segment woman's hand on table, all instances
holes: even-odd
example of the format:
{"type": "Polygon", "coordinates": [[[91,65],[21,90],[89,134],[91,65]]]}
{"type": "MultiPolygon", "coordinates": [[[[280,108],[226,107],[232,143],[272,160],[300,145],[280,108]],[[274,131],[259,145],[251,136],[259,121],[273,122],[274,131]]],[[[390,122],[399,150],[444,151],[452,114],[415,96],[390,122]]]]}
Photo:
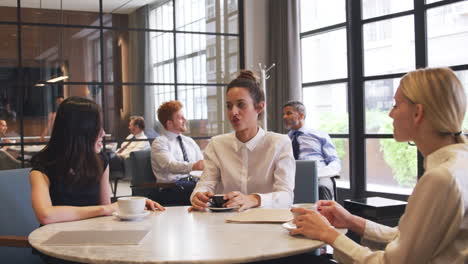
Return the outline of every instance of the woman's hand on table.
{"type": "Polygon", "coordinates": [[[113,202],[115,203],[105,204],[107,205],[102,205],[103,207],[103,215],[112,215],[112,213],[118,210],[118,206],[117,202],[113,202]]]}
{"type": "Polygon", "coordinates": [[[293,235],[301,234],[312,239],[317,239],[327,243],[332,244],[340,234],[330,223],[327,219],[319,213],[309,210],[302,208],[294,208],[291,211],[294,213],[301,214],[295,217],[293,222],[297,228],[290,231],[290,234],[293,235]]]}
{"type": "Polygon", "coordinates": [[[189,208],[189,211],[193,211],[194,210],[199,211],[204,210],[208,207],[210,206],[210,198],[214,196],[215,195],[211,192],[198,192],[193,196],[191,201],[192,207],[189,208]]]}
{"type": "Polygon", "coordinates": [[[160,211],[165,211],[165,208],[163,206],[156,202],[151,200],[152,199],[146,199],[146,209],[152,211],[156,210],[157,208],[160,211]]]}
{"type": "Polygon", "coordinates": [[[242,193],[238,191],[234,191],[226,194],[224,198],[229,201],[225,202],[225,207],[230,208],[235,208],[239,207],[239,211],[243,211],[250,208],[257,207],[260,205],[260,196],[256,194],[252,194],[248,195],[242,193]]]}

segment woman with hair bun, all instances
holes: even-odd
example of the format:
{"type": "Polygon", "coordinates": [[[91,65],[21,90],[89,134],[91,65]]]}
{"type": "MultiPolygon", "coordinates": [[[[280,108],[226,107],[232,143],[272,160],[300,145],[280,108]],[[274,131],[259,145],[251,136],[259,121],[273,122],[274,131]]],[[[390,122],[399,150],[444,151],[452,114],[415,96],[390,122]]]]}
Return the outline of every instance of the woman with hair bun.
{"type": "Polygon", "coordinates": [[[424,173],[417,183],[409,199],[405,211],[396,228],[384,226],[351,214],[334,201],[318,201],[318,213],[298,208],[291,211],[301,214],[294,219],[297,229],[292,230],[290,234],[302,234],[310,238],[322,240],[334,248],[334,257],[341,263],[468,263],[468,148],[467,141],[462,132],[462,126],[466,110],[466,97],[463,87],[453,71],[448,68],[428,68],[410,72],[403,77],[394,97],[395,105],[390,113],[393,123],[395,140],[399,142],[413,141],[424,158],[424,173]],[[383,250],[373,250],[355,243],[344,235],[337,232],[332,226],[346,228],[362,236],[363,245],[383,247],[383,250]]]}
{"type": "Polygon", "coordinates": [[[258,120],[264,110],[265,102],[265,97],[256,78],[251,71],[243,70],[239,76],[228,84],[226,95],[226,103],[228,118],[235,132],[213,137],[204,152],[204,161],[205,169],[191,196],[192,210],[203,210],[209,206],[209,201],[215,192],[225,194],[223,199],[228,200],[223,206],[229,208],[237,208],[241,211],[253,207],[260,207],[287,208],[292,204],[295,172],[295,162],[289,138],[285,135],[264,131],[258,124],[258,120]]]}

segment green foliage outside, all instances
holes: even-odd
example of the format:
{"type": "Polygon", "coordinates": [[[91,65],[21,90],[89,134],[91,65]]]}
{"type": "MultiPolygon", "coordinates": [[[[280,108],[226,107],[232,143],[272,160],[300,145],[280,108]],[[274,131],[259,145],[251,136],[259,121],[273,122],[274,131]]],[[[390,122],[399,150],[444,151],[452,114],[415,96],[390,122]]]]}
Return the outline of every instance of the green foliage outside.
{"type": "MultiPolygon", "coordinates": [[[[417,167],[416,148],[405,143],[399,143],[392,139],[382,139],[379,141],[380,145],[380,150],[382,151],[384,160],[392,169],[394,177],[400,186],[408,187],[412,187],[416,184],[417,167]]],[[[393,130],[392,119],[388,116],[388,112],[373,110],[371,111],[366,111],[366,117],[367,133],[392,134],[393,130]]],[[[348,117],[347,113],[330,113],[320,118],[319,129],[320,129],[329,133],[348,133],[347,119],[348,117]]],[[[336,148],[340,159],[344,157],[346,153],[345,146],[345,140],[341,139],[333,139],[336,148]]],[[[465,123],[468,125],[468,118],[465,123]]]]}
{"type": "MultiPolygon", "coordinates": [[[[339,133],[348,133],[348,115],[345,113],[329,113],[326,115],[321,115],[320,117],[318,129],[326,132],[330,134],[339,133]]],[[[338,156],[341,160],[346,155],[345,144],[345,139],[337,138],[333,138],[332,141],[337,151],[338,156]]]]}

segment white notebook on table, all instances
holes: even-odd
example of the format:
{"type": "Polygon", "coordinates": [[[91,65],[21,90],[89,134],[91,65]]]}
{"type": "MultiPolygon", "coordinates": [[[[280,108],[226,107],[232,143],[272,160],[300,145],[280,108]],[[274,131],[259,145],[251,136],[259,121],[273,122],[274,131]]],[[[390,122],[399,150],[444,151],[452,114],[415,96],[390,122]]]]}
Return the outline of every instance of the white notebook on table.
{"type": "Polygon", "coordinates": [[[43,242],[43,245],[53,246],[98,245],[136,245],[140,243],[150,230],[110,230],[108,231],[89,230],[85,231],[63,231],[59,232],[51,237],[47,240],[43,242]]]}

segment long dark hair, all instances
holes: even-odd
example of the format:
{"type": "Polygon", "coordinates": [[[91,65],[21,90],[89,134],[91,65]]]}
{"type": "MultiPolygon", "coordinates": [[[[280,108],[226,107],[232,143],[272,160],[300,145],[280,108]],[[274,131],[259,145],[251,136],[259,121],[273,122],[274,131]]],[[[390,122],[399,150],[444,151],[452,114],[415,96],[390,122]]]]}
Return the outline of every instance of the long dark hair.
{"type": "Polygon", "coordinates": [[[95,144],[102,127],[100,108],[96,103],[88,99],[79,97],[69,97],[61,103],[57,111],[50,139],[46,147],[32,159],[33,166],[51,167],[55,167],[55,172],[58,180],[64,183],[84,186],[99,182],[103,172],[103,167],[98,155],[95,151],[95,144]]]}

